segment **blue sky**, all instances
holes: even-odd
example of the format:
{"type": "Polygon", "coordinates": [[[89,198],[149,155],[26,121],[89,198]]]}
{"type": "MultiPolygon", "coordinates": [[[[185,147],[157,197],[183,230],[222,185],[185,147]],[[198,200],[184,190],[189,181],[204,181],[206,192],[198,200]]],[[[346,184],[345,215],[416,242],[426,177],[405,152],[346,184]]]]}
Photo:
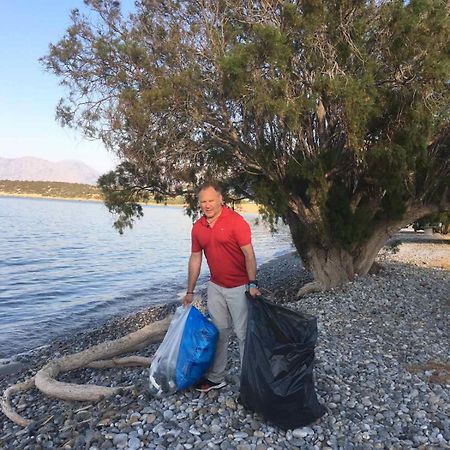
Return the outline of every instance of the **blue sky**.
{"type": "Polygon", "coordinates": [[[98,171],[104,172],[114,168],[115,158],[105,150],[101,142],[93,142],[85,140],[79,131],[63,128],[55,121],[55,110],[57,102],[64,94],[63,88],[59,86],[59,80],[52,74],[45,72],[38,59],[47,53],[49,44],[57,42],[62,36],[70,23],[69,19],[70,11],[75,8],[86,10],[82,0],[15,0],[2,2],[0,12],[0,40],[0,156],[10,158],[25,156],[40,157],[52,161],[71,160],[81,160],[98,171]]]}

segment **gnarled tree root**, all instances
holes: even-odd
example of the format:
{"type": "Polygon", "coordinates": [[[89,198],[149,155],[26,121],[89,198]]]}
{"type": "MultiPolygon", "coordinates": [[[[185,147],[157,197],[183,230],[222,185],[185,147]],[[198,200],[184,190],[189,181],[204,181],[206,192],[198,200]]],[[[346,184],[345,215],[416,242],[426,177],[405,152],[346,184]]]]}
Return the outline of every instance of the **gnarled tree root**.
{"type": "Polygon", "coordinates": [[[298,298],[305,297],[305,296],[315,292],[320,292],[323,290],[323,286],[318,282],[314,281],[308,283],[301,287],[297,293],[296,297],[298,298]]]}
{"type": "Polygon", "coordinates": [[[15,384],[4,391],[0,403],[3,413],[12,421],[22,426],[28,426],[32,421],[22,417],[13,410],[10,403],[10,399],[12,394],[30,389],[35,387],[48,396],[69,401],[88,401],[97,402],[106,397],[120,393],[125,389],[131,389],[133,386],[115,387],[107,387],[95,385],[82,385],[57,381],[56,377],[62,372],[88,367],[95,368],[106,368],[124,366],[149,366],[152,359],[136,356],[130,356],[123,358],[113,358],[118,355],[135,351],[153,343],[160,342],[163,338],[173,316],[169,316],[162,320],[157,321],[118,339],[104,342],[77,353],[59,358],[51,361],[38,371],[34,377],[24,382],[15,384]]]}
{"type": "Polygon", "coordinates": [[[115,358],[108,360],[102,360],[94,361],[90,363],[85,367],[89,368],[93,368],[98,369],[120,367],[148,367],[151,363],[153,358],[150,358],[138,356],[130,356],[128,357],[119,358],[115,358]]]}
{"type": "Polygon", "coordinates": [[[11,386],[5,390],[1,399],[0,398],[0,403],[2,411],[9,419],[19,425],[24,427],[28,426],[31,422],[31,420],[22,417],[14,411],[9,402],[11,395],[17,392],[22,392],[30,389],[34,387],[34,376],[26,381],[21,383],[16,384],[11,386]]]}

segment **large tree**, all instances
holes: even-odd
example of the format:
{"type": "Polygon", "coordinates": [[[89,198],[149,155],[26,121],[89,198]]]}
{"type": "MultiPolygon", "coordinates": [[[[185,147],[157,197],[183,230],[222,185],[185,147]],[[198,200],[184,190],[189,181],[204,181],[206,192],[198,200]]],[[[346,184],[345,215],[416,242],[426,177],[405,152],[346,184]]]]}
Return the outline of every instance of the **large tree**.
{"type": "Polygon", "coordinates": [[[446,0],[360,0],[352,1],[330,0],[138,0],[132,14],[124,14],[116,1],[86,0],[87,12],[73,11],[71,27],[43,60],[46,68],[60,77],[69,94],[60,102],[56,113],[62,124],[80,128],[88,137],[101,138],[109,149],[121,158],[121,165],[100,179],[109,209],[118,215],[116,225],[122,229],[143,213],[137,201],[151,194],[160,201],[169,196],[184,195],[191,206],[195,204],[194,188],[206,179],[215,178],[229,188],[230,196],[251,198],[262,205],[269,220],[280,218],[288,224],[297,250],[314,273],[315,283],[305,289],[333,287],[369,271],[379,250],[393,232],[420,217],[449,207],[450,145],[449,99],[450,59],[450,19],[446,0]]]}

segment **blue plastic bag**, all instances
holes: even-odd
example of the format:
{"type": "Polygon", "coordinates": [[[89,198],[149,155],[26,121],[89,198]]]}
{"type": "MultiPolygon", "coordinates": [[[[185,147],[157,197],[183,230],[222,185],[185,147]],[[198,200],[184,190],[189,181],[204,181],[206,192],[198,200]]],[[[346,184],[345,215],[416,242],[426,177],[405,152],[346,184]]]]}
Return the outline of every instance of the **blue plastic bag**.
{"type": "Polygon", "coordinates": [[[178,389],[184,389],[194,384],[202,378],[209,368],[214,358],[218,335],[218,331],[214,324],[209,320],[195,307],[191,307],[184,329],[183,335],[180,346],[176,369],[176,384],[178,389]]]}
{"type": "Polygon", "coordinates": [[[197,382],[206,373],[214,358],[218,334],[217,328],[193,306],[185,307],[179,306],[175,313],[165,337],[155,354],[150,368],[149,379],[150,393],[156,396],[163,394],[172,394],[178,390],[187,388],[197,382]]]}

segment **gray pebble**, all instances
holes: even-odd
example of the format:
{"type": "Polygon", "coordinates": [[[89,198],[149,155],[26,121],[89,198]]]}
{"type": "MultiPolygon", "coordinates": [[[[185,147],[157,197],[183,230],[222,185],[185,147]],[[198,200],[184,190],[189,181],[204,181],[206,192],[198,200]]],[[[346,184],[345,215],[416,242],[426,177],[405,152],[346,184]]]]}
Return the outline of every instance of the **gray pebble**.
{"type": "Polygon", "coordinates": [[[128,440],[128,449],[131,450],[135,450],[139,449],[141,445],[141,441],[138,438],[134,437],[130,437],[132,438],[128,440]]]}
{"type": "Polygon", "coordinates": [[[125,433],[118,433],[120,434],[115,434],[113,438],[113,442],[115,446],[126,444],[128,441],[128,435],[125,433]]]}
{"type": "MultiPolygon", "coordinates": [[[[78,412],[63,402],[56,402],[32,391],[17,396],[16,405],[31,417],[39,418],[30,429],[20,429],[7,420],[0,422],[0,438],[5,449],[27,448],[64,449],[138,449],[142,446],[150,450],[183,449],[283,450],[301,448],[306,450],[333,449],[356,450],[394,448],[448,448],[450,444],[450,395],[447,386],[431,382],[433,376],[440,375],[433,367],[427,366],[428,361],[447,361],[449,344],[446,302],[450,295],[450,276],[449,271],[413,266],[416,256],[409,254],[410,266],[390,255],[383,263],[383,268],[376,276],[356,277],[352,283],[331,291],[313,294],[286,306],[317,316],[319,330],[314,375],[317,393],[329,412],[311,426],[284,431],[268,423],[260,416],[244,409],[237,401],[239,393],[239,351],[235,338],[231,338],[229,355],[231,364],[227,378],[229,384],[226,388],[201,395],[191,389],[167,397],[151,398],[146,395],[147,371],[135,368],[123,368],[105,371],[83,369],[81,374],[60,374],[61,381],[80,382],[108,385],[136,385],[137,396],[125,393],[78,412]]],[[[290,254],[261,267],[259,278],[280,298],[293,299],[300,279],[307,277],[298,260],[290,254]]],[[[119,325],[105,330],[100,329],[91,337],[77,337],[70,349],[56,349],[64,355],[121,334],[119,325]]],[[[57,352],[43,349],[36,364],[40,367],[57,352]]],[[[151,356],[158,346],[154,345],[142,351],[142,355],[151,356]]],[[[123,324],[138,326],[142,323],[123,320],[123,324]]],[[[421,247],[414,250],[420,256],[421,247]]]]}
{"type": "Polygon", "coordinates": [[[170,410],[165,410],[167,411],[164,411],[163,415],[165,420],[167,420],[167,421],[172,419],[174,415],[174,412],[170,410]]]}

